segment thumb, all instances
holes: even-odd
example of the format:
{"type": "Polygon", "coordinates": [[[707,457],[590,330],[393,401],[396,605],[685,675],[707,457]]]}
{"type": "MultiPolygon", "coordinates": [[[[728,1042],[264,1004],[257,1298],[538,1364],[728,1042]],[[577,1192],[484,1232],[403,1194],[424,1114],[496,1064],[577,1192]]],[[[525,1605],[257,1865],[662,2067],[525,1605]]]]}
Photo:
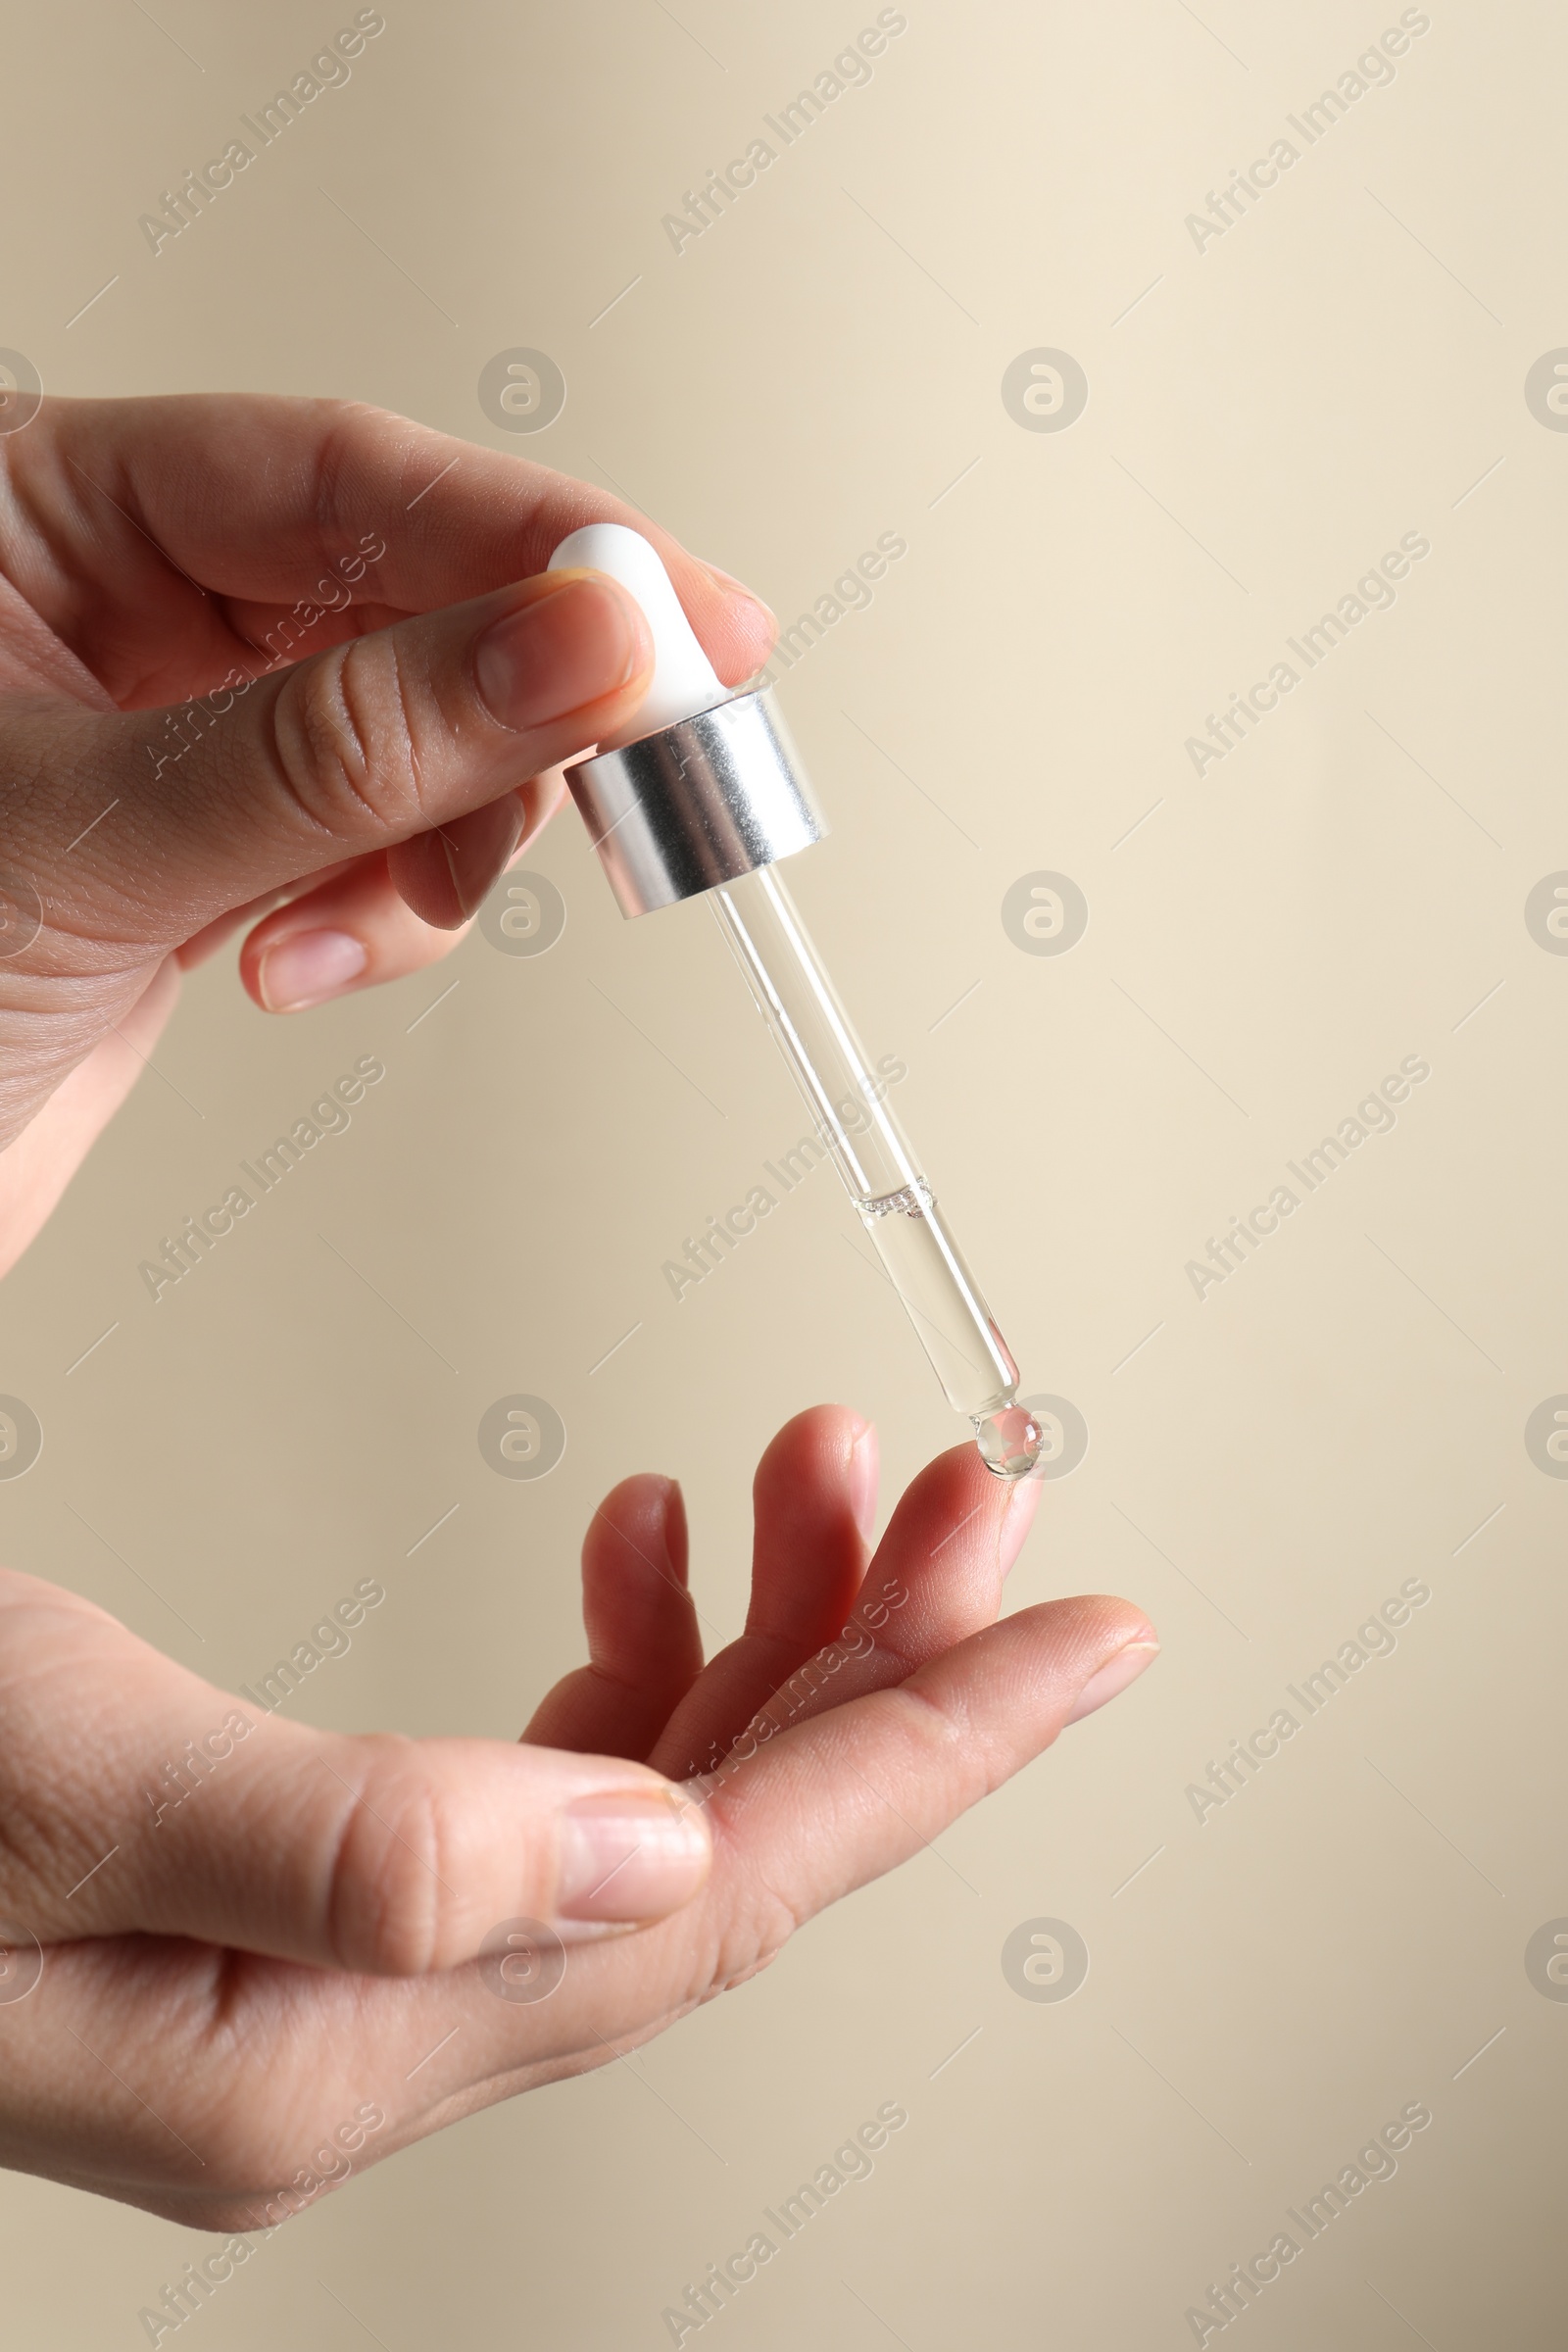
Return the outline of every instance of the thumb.
{"type": "MultiPolygon", "coordinates": [[[[661,1919],[692,1899],[707,1877],[711,1847],[704,1816],[660,1775],[633,1763],[485,1740],[329,1735],[257,1714],[254,1706],[209,1706],[207,1732],[175,1748],[143,1788],[122,1784],[102,1840],[119,1848],[68,1894],[64,1854],[46,1888],[8,1890],[8,1908],[25,1917],[41,1942],[134,1932],[180,1936],[304,1963],[393,1976],[448,1969],[475,1956],[497,1924],[527,1918],[570,1941],[661,1919]]],[[[71,1845],[83,1853],[95,1834],[75,1822],[71,1845]]]]}
{"type": "Polygon", "coordinates": [[[43,932],[12,969],[54,973],[74,937],[175,946],[227,909],[355,856],[385,849],[497,799],[541,770],[580,753],[630,716],[646,692],[654,654],[636,602],[603,574],[555,572],[344,642],[273,675],[231,672],[223,690],[173,711],[91,712],[29,702],[15,710],[10,760],[23,773],[58,776],[58,789],[27,795],[28,820],[8,843],[8,862],[27,873],[46,910],[43,932]]]}

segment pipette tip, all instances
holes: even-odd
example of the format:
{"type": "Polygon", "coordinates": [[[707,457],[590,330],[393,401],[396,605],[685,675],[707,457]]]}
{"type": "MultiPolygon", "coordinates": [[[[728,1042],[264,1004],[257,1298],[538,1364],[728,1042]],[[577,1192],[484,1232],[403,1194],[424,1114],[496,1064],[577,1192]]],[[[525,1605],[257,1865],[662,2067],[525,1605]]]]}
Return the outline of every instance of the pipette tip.
{"type": "Polygon", "coordinates": [[[1039,1421],[1026,1407],[1011,1403],[986,1415],[974,1415],[975,1441],[987,1468],[997,1477],[1010,1483],[1029,1475],[1039,1465],[1044,1446],[1044,1432],[1039,1421]]]}

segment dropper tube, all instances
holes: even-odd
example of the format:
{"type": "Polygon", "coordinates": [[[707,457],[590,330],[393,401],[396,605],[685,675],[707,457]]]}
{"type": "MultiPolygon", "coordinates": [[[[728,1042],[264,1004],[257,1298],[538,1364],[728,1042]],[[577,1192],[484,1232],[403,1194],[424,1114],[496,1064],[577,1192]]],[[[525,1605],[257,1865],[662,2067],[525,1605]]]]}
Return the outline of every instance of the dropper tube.
{"type": "Polygon", "coordinates": [[[710,892],[710,901],[813,1117],[816,1132],[835,1164],[955,1410],[978,1422],[1011,1404],[1017,1394],[1018,1369],[939,1210],[934,1196],[886,1102],[887,1083],[875,1077],[777,867],[767,866],[710,892]]]}
{"type": "Polygon", "coordinates": [[[897,1123],[777,867],[826,830],[794,748],[766,688],[733,695],[716,680],[653,546],[623,525],[585,526],[556,549],[552,568],[580,564],[606,571],[638,599],[656,646],[654,675],[631,740],[605,747],[566,774],[622,912],[631,916],[706,894],[805,1098],[823,1147],[832,1157],[953,1408],[971,1420],[982,1458],[1000,1478],[1017,1479],[1036,1467],[1045,1443],[1040,1423],[1017,1401],[1018,1369],[939,1210],[936,1199],[897,1123]]]}

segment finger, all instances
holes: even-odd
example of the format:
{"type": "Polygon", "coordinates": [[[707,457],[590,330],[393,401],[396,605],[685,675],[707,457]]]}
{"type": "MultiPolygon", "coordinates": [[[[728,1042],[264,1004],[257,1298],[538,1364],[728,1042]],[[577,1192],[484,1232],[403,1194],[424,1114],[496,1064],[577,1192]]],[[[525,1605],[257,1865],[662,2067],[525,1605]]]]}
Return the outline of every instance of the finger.
{"type": "Polygon", "coordinates": [[[473,1740],[343,1739],[255,1717],[245,1747],[215,1761],[210,1777],[193,1771],[189,1799],[161,1795],[120,1874],[108,1870],[52,1921],[55,1934],[171,1933],[316,1965],[396,1976],[441,1971],[472,1958],[499,1918],[527,1917],[547,1923],[564,1941],[606,1925],[642,1926],[689,1902],[707,1875],[709,1848],[658,1779],[629,1762],[473,1740]],[[240,1768],[220,1778],[219,1765],[234,1759],[240,1768]]]}
{"type": "Polygon", "coordinates": [[[239,955],[239,977],[254,1003],[269,1012],[295,1012],[363,989],[400,978],[444,958],[462,941],[463,931],[433,928],[419,919],[394,888],[383,858],[358,860],[336,880],[294,900],[266,918],[248,934],[239,955]]]}
{"type": "Polygon", "coordinates": [[[777,1724],[797,1722],[906,1678],[911,1671],[996,1620],[1004,1585],[1032,1524],[1043,1492],[1037,1480],[1004,1484],[985,1468],[972,1445],[956,1446],[925,1466],[903,1494],[866,1575],[842,1635],[769,1702],[766,1710],[777,1724]]]}
{"type": "MultiPolygon", "coordinates": [[[[1157,1642],[1141,1610],[1121,1599],[1090,1596],[1042,1604],[983,1630],[920,1668],[902,1689],[873,1693],[765,1741],[745,1742],[720,1770],[688,1785],[714,1833],[714,1866],[708,1885],[693,1906],[629,1942],[603,1941],[572,1957],[548,2012],[549,2052],[584,2054],[548,2067],[550,2076],[620,2053],[710,1991],[753,1975],[802,1920],[924,1849],[963,1811],[1049,1746],[1061,1730],[1123,1690],[1156,1653],[1157,1642]],[[638,2021],[624,2033],[604,2022],[621,2017],[638,2021]]],[[[453,1981],[453,2016],[437,2023],[442,1993],[430,1983],[407,1988],[420,2022],[405,2026],[412,2064],[460,2013],[465,2018],[463,2089],[423,2122],[443,2121],[537,2080],[540,2046],[483,1995],[463,2001],[467,1973],[453,1981]]]]}
{"type": "Polygon", "coordinates": [[[908,1679],[754,1745],[750,1732],[709,1786],[692,1785],[712,1818],[716,1845],[715,1899],[733,1865],[753,1874],[754,1889],[798,1922],[921,1850],[958,1816],[1049,1747],[1063,1728],[1125,1688],[1157,1654],[1157,1639],[1140,1611],[1120,1598],[1090,1596],[1042,1603],[984,1629],[920,1666],[908,1679]]]}
{"type": "Polygon", "coordinates": [[[676,1481],[643,1475],[621,1482],[595,1513],[582,1552],[583,1613],[591,1662],[558,1682],[527,1726],[525,1740],[553,1748],[644,1758],[675,1706],[702,1669],[702,1643],[687,1583],[687,1532],[682,1493],[676,1481]]]}
{"type": "Polygon", "coordinates": [[[774,630],[767,609],[619,499],[510,453],[487,450],[364,404],[257,395],[189,396],[124,401],[47,399],[29,429],[7,448],[21,508],[47,543],[52,561],[35,565],[37,609],[123,707],[147,708],[215,689],[234,664],[291,658],[309,629],[316,645],[359,632],[359,608],[373,598],[375,621],[472,599],[544,570],[554,546],[589,521],[626,522],[657,545],[692,623],[721,677],[734,683],[761,665],[774,630]]]}
{"type": "MultiPolygon", "coordinates": [[[[321,2126],[358,2114],[376,2133],[364,2162],[511,2092],[619,2054],[715,1986],[753,1974],[798,1922],[924,1848],[965,1808],[1048,1746],[1059,1730],[1132,1679],[1153,1652],[1146,1621],[1124,1601],[1088,1598],[1048,1603],[986,1630],[923,1669],[904,1690],[881,1692],[790,1734],[704,1789],[717,1841],[714,1876],[693,1908],[631,1938],[598,1940],[572,1953],[557,1994],[544,2006],[497,2001],[492,1976],[474,1967],[373,1986],[259,1964],[218,1971],[204,1945],[135,1936],[125,1947],[90,1941],[48,1959],[52,1994],[16,2049],[18,2096],[39,2097],[60,2144],[49,2170],[123,2192],[190,2224],[234,2230],[264,2227],[279,2217],[268,2191],[298,2174],[306,2115],[321,2126]],[[279,2095],[269,2103],[213,2100],[199,2064],[183,2065],[152,2110],[144,2091],[166,2081],[170,2026],[186,2040],[247,2047],[279,2095]]],[[[330,2141],[312,2162],[322,2180],[344,2172],[330,2141]]]]}
{"type": "Polygon", "coordinates": [[[352,1737],[315,1731],[270,1713],[291,1686],[291,1668],[276,1668],[259,1692],[221,1693],[152,1651],[97,1609],[29,1579],[7,1575],[6,1853],[0,1864],[0,1912],[26,1925],[42,1943],[130,1933],[178,1936],[311,1964],[397,1976],[449,1968],[472,1957],[498,1920],[530,1916],[567,1939],[661,1918],[690,1900],[708,1873],[710,1839],[662,1778],[634,1762],[480,1740],[352,1737]]]}
{"type": "Polygon", "coordinates": [[[443,959],[466,934],[467,921],[500,873],[526,850],[564,788],[559,770],[550,770],[490,807],[377,858],[353,861],[330,883],[296,896],[250,931],[241,952],[238,970],[246,990],[265,1011],[299,1011],[363,988],[397,979],[443,959]],[[428,848],[434,855],[425,866],[416,855],[428,848]]]}
{"type": "Polygon", "coordinates": [[[564,771],[559,766],[526,781],[503,801],[455,818],[437,829],[394,846],[387,858],[389,877],[401,897],[425,923],[451,929],[471,918],[502,872],[532,843],[566,795],[564,771]]]}
{"type": "Polygon", "coordinates": [[[771,1441],[754,1480],[754,1563],[750,1604],[744,1633],[711,1660],[658,1742],[659,1768],[680,1779],[710,1767],[754,1715],[811,1654],[840,1636],[860,1584],[875,1511],[877,1464],[875,1431],[847,1408],[821,1405],[797,1416],[771,1441]]]}
{"type": "Polygon", "coordinates": [[[44,976],[78,952],[74,934],[174,946],[228,908],[351,857],[379,852],[498,800],[591,742],[637,708],[651,675],[652,642],[637,603],[602,574],[555,572],[336,648],[200,709],[180,752],[154,752],[147,717],[21,705],[12,713],[12,757],[61,780],[58,794],[30,796],[7,854],[31,879],[52,918],[9,970],[44,976]],[[69,830],[89,803],[99,820],[74,840],[69,830]]]}
{"type": "MultiPolygon", "coordinates": [[[[425,925],[451,931],[465,923],[441,836],[427,833],[379,856],[339,861],[307,883],[268,893],[218,918],[183,944],[176,954],[181,970],[202,964],[238,930],[256,926],[241,956],[241,976],[252,998],[268,1009],[296,1009],[376,980],[395,979],[439,957],[456,942],[429,936],[425,925]],[[313,977],[322,994],[278,980],[276,988],[256,987],[257,966],[275,944],[298,933],[347,928],[365,952],[362,967],[347,950],[335,947],[330,960],[350,977],[333,981],[323,956],[313,977]],[[328,901],[327,885],[362,872],[376,882],[362,902],[351,895],[328,901]],[[409,928],[402,918],[406,909],[420,917],[419,924],[409,928]],[[281,908],[277,923],[264,927],[260,918],[281,908]]],[[[466,850],[461,857],[462,892],[477,907],[500,873],[523,856],[565,795],[564,773],[558,767],[526,781],[514,795],[522,812],[521,832],[488,877],[466,850]]],[[[459,818],[442,832],[462,837],[471,818],[459,818]]]]}
{"type": "MultiPolygon", "coordinates": [[[[765,1690],[751,1692],[755,1721],[772,1733],[906,1677],[913,1668],[995,1619],[1004,1578],[1024,1541],[1039,1495],[1033,1481],[1007,1489],[984,1468],[972,1446],[958,1446],[928,1464],[903,1495],[872,1562],[840,1622],[795,1658],[765,1690]]],[[[716,1758],[710,1745],[692,1767],[667,1736],[649,1760],[676,1776],[710,1768],[716,1758]]],[[[723,1754],[752,1720],[726,1710],[726,1728],[709,1733],[723,1754]]]]}

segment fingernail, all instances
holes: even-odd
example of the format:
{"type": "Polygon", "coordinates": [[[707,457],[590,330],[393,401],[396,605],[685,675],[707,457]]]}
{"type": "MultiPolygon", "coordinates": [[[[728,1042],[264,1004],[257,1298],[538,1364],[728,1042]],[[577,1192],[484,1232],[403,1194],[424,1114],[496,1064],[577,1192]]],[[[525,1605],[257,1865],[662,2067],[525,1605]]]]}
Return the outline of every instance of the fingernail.
{"type": "Polygon", "coordinates": [[[661,1531],[663,1545],[665,1570],[671,1581],[685,1590],[688,1574],[688,1541],[683,1492],[677,1479],[667,1478],[661,1531]]]}
{"type": "Polygon", "coordinates": [[[569,1805],[563,1817],[560,1877],[556,1908],[561,1919],[581,1921],[639,1922],[661,1918],[692,1899],[707,1876],[712,1849],[702,1810],[677,1801],[676,1792],[624,1790],[584,1797],[569,1805]]]}
{"type": "Polygon", "coordinates": [[[1084,1687],[1066,1722],[1072,1724],[1082,1720],[1114,1698],[1145,1671],[1158,1653],[1159,1642],[1152,1637],[1131,1641],[1095,1672],[1084,1687]]]}
{"type": "Polygon", "coordinates": [[[850,1492],[853,1514],[863,1541],[870,1544],[875,1532],[878,1493],[879,1452],[874,1427],[857,1415],[854,1419],[855,1434],[852,1441],[850,1463],[850,1492]]]}
{"type": "Polygon", "coordinates": [[[257,983],[266,1008],[275,1012],[299,1010],[329,999],[365,970],[368,960],[367,949],[357,937],[331,929],[313,929],[286,936],[262,956],[257,983]]]}
{"type": "Polygon", "coordinates": [[[776,616],[763,600],[743,583],[717,566],[705,561],[705,566],[717,584],[728,593],[737,596],[754,605],[766,615],[769,622],[776,628],[776,616]]]}
{"type": "Polygon", "coordinates": [[[619,690],[652,662],[652,649],[636,603],[604,577],[564,575],[564,584],[495,623],[478,638],[473,649],[473,672],[479,695],[492,715],[507,728],[519,732],[564,717],[619,690]]]}
{"type": "Polygon", "coordinates": [[[564,767],[558,765],[545,770],[515,789],[523,819],[522,831],[513,853],[514,858],[527,849],[564,799],[567,791],[564,767]]]}
{"type": "Polygon", "coordinates": [[[455,897],[465,919],[472,916],[519,845],[526,820],[525,809],[514,791],[497,802],[449,821],[438,829],[455,897]]]}
{"type": "Polygon", "coordinates": [[[999,1566],[1004,1580],[1015,1564],[1031,1527],[1040,1498],[1040,1485],[1036,1479],[1025,1477],[1012,1486],[999,1535],[999,1566]]]}

